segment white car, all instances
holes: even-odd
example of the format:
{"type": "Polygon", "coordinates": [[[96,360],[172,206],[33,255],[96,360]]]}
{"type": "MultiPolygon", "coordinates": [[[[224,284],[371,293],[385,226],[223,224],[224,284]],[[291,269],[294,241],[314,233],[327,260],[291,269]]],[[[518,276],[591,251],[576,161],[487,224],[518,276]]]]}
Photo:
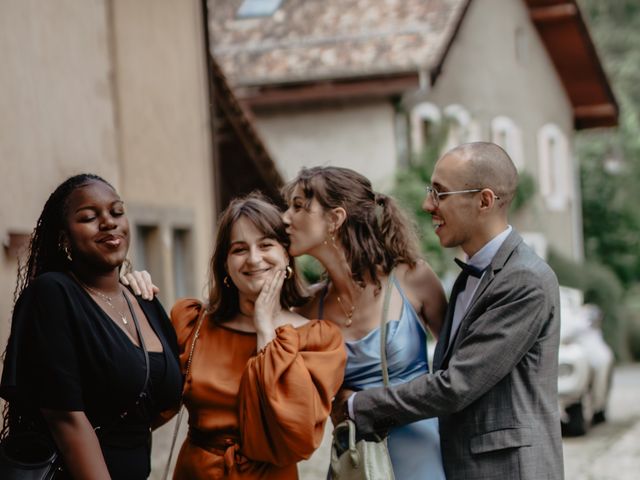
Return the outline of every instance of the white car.
{"type": "Polygon", "coordinates": [[[584,435],[594,422],[604,421],[613,371],[614,357],[608,345],[604,342],[600,328],[602,316],[601,311],[595,305],[583,304],[582,292],[561,286],[561,342],[559,354],[558,390],[563,432],[570,435],[584,435]]]}

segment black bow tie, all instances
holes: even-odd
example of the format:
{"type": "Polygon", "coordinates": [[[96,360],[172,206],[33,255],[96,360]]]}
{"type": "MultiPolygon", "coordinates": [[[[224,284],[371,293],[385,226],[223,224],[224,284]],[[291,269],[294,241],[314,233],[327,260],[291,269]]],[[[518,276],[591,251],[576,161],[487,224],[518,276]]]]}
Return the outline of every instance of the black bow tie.
{"type": "Polygon", "coordinates": [[[468,275],[476,278],[480,278],[484,272],[485,269],[481,269],[472,265],[463,262],[457,258],[453,259],[459,267],[468,275]]]}

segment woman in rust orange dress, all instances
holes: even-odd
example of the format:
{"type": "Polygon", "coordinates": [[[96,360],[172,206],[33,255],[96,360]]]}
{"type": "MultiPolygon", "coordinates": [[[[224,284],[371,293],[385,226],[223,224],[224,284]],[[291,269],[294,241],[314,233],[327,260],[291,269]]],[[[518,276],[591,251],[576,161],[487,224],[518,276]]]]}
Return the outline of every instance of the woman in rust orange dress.
{"type": "Polygon", "coordinates": [[[221,217],[211,268],[209,305],[187,299],[179,301],[172,310],[171,318],[178,337],[181,365],[185,371],[194,344],[190,367],[186,378],[183,399],[189,414],[189,433],[181,449],[174,474],[174,479],[298,479],[296,462],[310,456],[320,444],[333,397],[342,383],[346,354],[339,329],[331,323],[320,320],[308,320],[289,309],[305,301],[287,251],[288,239],[278,208],[262,197],[253,195],[232,202],[221,217]]]}

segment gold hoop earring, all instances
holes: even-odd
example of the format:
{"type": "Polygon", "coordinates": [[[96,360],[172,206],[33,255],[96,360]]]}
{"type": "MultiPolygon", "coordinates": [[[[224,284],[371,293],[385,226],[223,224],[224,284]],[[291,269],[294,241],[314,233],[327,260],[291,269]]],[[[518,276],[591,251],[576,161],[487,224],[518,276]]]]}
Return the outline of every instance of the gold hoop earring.
{"type": "Polygon", "coordinates": [[[291,266],[289,265],[288,264],[286,268],[285,279],[290,279],[293,277],[294,273],[294,272],[291,266]]]}
{"type": "Polygon", "coordinates": [[[228,288],[231,288],[231,286],[229,282],[229,277],[227,276],[225,276],[223,280],[223,284],[228,288]]]}

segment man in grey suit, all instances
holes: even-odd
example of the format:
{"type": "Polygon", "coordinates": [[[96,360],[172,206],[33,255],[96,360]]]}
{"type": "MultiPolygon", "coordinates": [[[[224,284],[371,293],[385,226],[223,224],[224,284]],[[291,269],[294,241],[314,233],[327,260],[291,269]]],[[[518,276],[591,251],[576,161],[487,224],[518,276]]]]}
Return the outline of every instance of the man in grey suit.
{"type": "Polygon", "coordinates": [[[461,247],[469,259],[454,286],[445,322],[436,348],[433,371],[407,383],[340,395],[334,408],[354,419],[359,435],[385,434],[389,429],[429,417],[439,417],[442,453],[447,480],[478,479],[563,479],[563,462],[559,412],[557,398],[557,362],[560,320],[558,282],[552,270],[524,242],[508,223],[508,209],[517,187],[517,172],[509,156],[496,144],[478,142],[459,146],[448,152],[437,162],[423,207],[432,215],[435,230],[443,247],[461,247]]]}

